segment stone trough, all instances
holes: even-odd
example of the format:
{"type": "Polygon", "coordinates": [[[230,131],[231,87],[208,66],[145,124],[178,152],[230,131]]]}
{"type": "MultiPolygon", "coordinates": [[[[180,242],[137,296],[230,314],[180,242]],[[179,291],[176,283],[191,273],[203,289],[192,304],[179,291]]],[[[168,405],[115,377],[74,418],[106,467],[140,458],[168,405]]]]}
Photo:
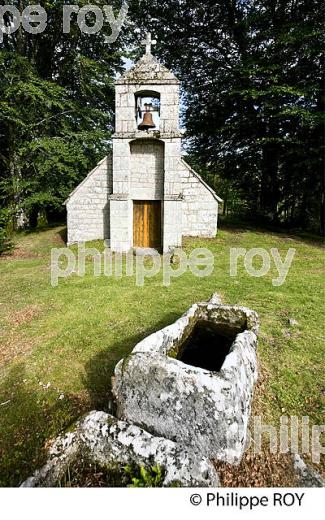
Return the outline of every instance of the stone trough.
{"type": "Polygon", "coordinates": [[[209,459],[218,459],[233,463],[240,461],[245,449],[254,385],[257,379],[257,352],[258,317],[255,312],[243,307],[222,305],[215,296],[210,302],[194,304],[188,312],[173,324],[151,335],[136,346],[131,354],[116,365],[113,389],[117,404],[117,414],[119,418],[133,423],[153,434],[187,446],[209,459]]]}
{"type": "Polygon", "coordinates": [[[222,305],[216,294],[210,301],[193,305],[188,312],[173,324],[148,337],[136,346],[131,354],[116,366],[113,387],[117,409],[117,418],[102,412],[95,411],[81,419],[64,435],[58,437],[50,449],[47,463],[24,482],[22,487],[57,486],[66,473],[80,459],[84,458],[107,469],[133,464],[148,467],[158,464],[164,471],[163,486],[179,485],[185,487],[215,487],[220,485],[212,459],[219,459],[236,463],[243,456],[254,385],[257,378],[257,362],[256,355],[258,324],[257,314],[247,308],[222,305]]]}

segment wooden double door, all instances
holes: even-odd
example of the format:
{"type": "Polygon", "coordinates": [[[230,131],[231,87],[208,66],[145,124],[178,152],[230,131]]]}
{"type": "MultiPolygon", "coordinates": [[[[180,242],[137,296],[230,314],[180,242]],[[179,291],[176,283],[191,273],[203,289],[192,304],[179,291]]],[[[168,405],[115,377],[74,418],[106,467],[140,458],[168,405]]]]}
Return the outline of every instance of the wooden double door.
{"type": "Polygon", "coordinates": [[[162,244],[162,228],[161,230],[162,212],[161,201],[133,201],[133,246],[141,248],[152,248],[160,251],[162,244]]]}

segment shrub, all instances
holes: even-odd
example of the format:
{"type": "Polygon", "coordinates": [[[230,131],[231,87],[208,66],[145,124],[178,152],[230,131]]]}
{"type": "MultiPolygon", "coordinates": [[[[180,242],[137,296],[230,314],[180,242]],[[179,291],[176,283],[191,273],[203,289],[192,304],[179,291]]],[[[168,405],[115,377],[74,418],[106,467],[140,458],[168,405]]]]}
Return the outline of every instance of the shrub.
{"type": "Polygon", "coordinates": [[[153,466],[149,468],[146,468],[142,466],[138,467],[130,466],[126,466],[124,469],[125,472],[129,477],[132,483],[127,486],[130,487],[147,487],[151,488],[158,487],[162,487],[164,479],[164,472],[160,466],[153,466]]]}

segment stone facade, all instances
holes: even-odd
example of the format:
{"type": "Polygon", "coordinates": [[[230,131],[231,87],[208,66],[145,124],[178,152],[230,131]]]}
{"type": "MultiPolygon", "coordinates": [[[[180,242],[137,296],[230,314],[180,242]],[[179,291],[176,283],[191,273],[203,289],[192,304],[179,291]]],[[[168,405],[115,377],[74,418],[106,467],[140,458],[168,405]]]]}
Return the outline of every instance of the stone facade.
{"type": "Polygon", "coordinates": [[[68,243],[98,239],[110,239],[112,251],[128,252],[133,246],[133,201],[161,201],[162,215],[161,243],[163,251],[167,252],[181,246],[183,235],[209,237],[213,237],[217,234],[218,204],[222,201],[215,193],[181,158],[181,141],[182,135],[179,128],[179,81],[170,71],[163,66],[150,54],[146,54],[135,66],[116,82],[116,131],[113,137],[113,147],[112,160],[107,158],[101,163],[73,193],[66,202],[68,215],[68,243]],[[136,116],[136,97],[142,93],[154,95],[160,98],[160,111],[159,130],[147,131],[138,131],[136,116]]]}
{"type": "Polygon", "coordinates": [[[100,239],[108,239],[110,236],[110,224],[109,195],[112,191],[113,178],[112,175],[112,154],[101,161],[70,196],[66,204],[67,208],[68,243],[83,242],[100,239]]]}
{"type": "Polygon", "coordinates": [[[182,236],[200,236],[208,238],[214,238],[217,233],[218,211],[218,204],[214,192],[192,168],[182,159],[179,161],[180,167],[179,174],[182,180],[182,194],[183,198],[182,207],[182,236]]]}
{"type": "Polygon", "coordinates": [[[130,180],[130,193],[132,200],[162,200],[164,187],[164,145],[159,141],[152,141],[149,145],[146,141],[139,140],[131,142],[131,157],[130,180]]]}

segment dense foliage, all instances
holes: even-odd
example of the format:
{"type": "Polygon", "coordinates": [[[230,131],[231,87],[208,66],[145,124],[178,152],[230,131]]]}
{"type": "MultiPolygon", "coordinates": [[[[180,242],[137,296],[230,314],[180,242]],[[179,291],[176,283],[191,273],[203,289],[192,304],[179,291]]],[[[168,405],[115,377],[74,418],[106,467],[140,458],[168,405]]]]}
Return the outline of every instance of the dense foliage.
{"type": "MultiPolygon", "coordinates": [[[[77,24],[72,22],[69,35],[62,32],[62,9],[65,2],[61,0],[46,0],[37,3],[46,9],[48,19],[46,31],[33,35],[22,29],[4,37],[0,49],[0,185],[1,206],[10,209],[14,226],[24,223],[35,225],[40,214],[54,218],[62,213],[62,204],[67,196],[99,159],[106,155],[114,123],[114,79],[117,72],[122,70],[123,62],[120,49],[121,42],[107,45],[103,37],[110,32],[110,25],[105,25],[97,35],[82,34],[77,24]]],[[[21,9],[29,5],[29,1],[14,1],[10,3],[21,9]]],[[[7,24],[11,23],[7,12],[7,24]]],[[[88,2],[77,2],[79,6],[88,2]]]]}
{"type": "Polygon", "coordinates": [[[215,179],[220,193],[231,207],[254,217],[277,224],[304,227],[324,232],[324,145],[323,134],[324,112],[324,79],[323,38],[324,4],[321,0],[222,0],[218,1],[182,0],[140,0],[132,3],[134,19],[138,25],[150,28],[158,39],[157,54],[177,72],[184,85],[186,107],[185,119],[189,141],[189,151],[195,166],[210,179],[215,179]]]}

